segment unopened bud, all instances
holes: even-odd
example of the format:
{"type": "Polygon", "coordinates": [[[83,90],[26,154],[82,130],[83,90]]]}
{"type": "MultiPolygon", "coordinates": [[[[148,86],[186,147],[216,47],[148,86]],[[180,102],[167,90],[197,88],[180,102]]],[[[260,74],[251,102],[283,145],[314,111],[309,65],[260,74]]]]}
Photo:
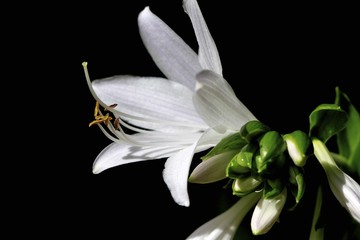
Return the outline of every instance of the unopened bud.
{"type": "Polygon", "coordinates": [[[282,137],[278,132],[274,131],[270,131],[266,133],[265,133],[261,139],[260,142],[260,154],[261,158],[264,162],[269,159],[278,156],[283,153],[286,149],[286,144],[282,137]]]}
{"type": "Polygon", "coordinates": [[[250,177],[242,178],[243,179],[238,178],[234,180],[232,188],[233,190],[233,194],[239,196],[243,196],[255,190],[255,189],[263,182],[258,180],[253,177],[249,176],[250,177]]]}
{"type": "Polygon", "coordinates": [[[286,142],[287,146],[288,152],[293,161],[296,166],[303,167],[306,163],[306,161],[312,148],[311,140],[307,134],[301,131],[298,130],[291,133],[284,135],[283,137],[286,142]]]}
{"type": "Polygon", "coordinates": [[[256,120],[252,120],[254,121],[250,121],[243,126],[240,130],[240,134],[242,138],[246,140],[247,142],[251,142],[252,140],[257,138],[263,134],[270,130],[270,128],[264,124],[256,120]]]}

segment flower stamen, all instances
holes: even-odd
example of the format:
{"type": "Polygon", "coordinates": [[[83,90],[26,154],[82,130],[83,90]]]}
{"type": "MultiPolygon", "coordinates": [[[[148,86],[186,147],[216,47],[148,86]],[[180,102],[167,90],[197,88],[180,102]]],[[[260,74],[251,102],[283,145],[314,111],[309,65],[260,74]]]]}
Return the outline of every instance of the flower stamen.
{"type": "MultiPolygon", "coordinates": [[[[99,109],[99,103],[100,102],[96,101],[95,109],[94,110],[94,114],[95,120],[89,123],[89,127],[94,126],[92,125],[103,123],[107,126],[108,126],[109,122],[113,119],[108,113],[105,115],[102,114],[99,109]]],[[[111,108],[116,107],[117,104],[112,104],[114,105],[110,105],[111,108]]],[[[105,111],[107,110],[106,108],[105,111]]]]}

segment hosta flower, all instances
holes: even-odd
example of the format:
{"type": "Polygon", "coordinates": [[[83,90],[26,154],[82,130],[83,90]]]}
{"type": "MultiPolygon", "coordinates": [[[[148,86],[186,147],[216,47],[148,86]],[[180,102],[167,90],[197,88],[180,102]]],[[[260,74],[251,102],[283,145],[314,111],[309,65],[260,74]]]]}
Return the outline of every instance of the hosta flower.
{"type": "Polygon", "coordinates": [[[169,188],[173,198],[179,205],[190,206],[187,188],[189,169],[194,153],[205,150],[215,145],[223,138],[229,134],[238,131],[244,123],[255,118],[251,112],[239,101],[234,92],[222,75],[222,67],[216,46],[211,36],[196,0],[185,0],[182,5],[191,20],[199,46],[197,53],[192,49],[167,25],[147,7],[138,15],[138,24],[141,38],[146,48],[157,66],[167,78],[122,75],[91,81],[84,62],[86,78],[91,92],[96,100],[105,110],[97,107],[95,111],[95,119],[90,125],[97,124],[108,138],[113,141],[96,158],[93,165],[93,172],[97,174],[107,169],[124,164],[148,160],[167,158],[163,172],[164,180],[169,188]]]}

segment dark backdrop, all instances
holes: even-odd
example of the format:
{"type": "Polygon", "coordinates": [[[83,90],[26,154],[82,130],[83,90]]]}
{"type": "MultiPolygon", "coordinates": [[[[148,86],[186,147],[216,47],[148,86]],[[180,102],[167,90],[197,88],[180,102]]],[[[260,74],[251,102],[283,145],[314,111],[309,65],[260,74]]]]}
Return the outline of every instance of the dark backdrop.
{"type": "MultiPolygon", "coordinates": [[[[175,205],[162,178],[164,159],[126,165],[110,169],[94,176],[91,171],[93,161],[98,153],[110,142],[97,127],[88,128],[88,124],[93,118],[94,101],[87,87],[81,63],[87,60],[91,78],[95,79],[120,74],[130,74],[146,76],[162,76],[143,46],[137,28],[137,14],[147,6],[181,36],[195,50],[197,45],[189,18],[183,10],[181,1],[153,0],[135,0],[113,3],[85,2],[75,5],[62,3],[22,6],[19,15],[25,19],[9,28],[17,41],[7,61],[13,69],[13,77],[22,90],[28,93],[17,106],[26,106],[26,114],[22,113],[18,126],[20,138],[12,141],[23,147],[12,152],[17,156],[11,158],[15,165],[11,170],[9,181],[15,184],[8,187],[11,213],[7,219],[13,235],[24,234],[51,239],[60,236],[66,238],[82,238],[86,236],[103,239],[184,239],[200,225],[224,210],[218,203],[224,201],[222,183],[210,185],[189,185],[191,206],[187,208],[175,205]],[[19,77],[20,73],[25,73],[26,77],[19,77]]],[[[199,5],[218,48],[224,69],[223,74],[233,87],[241,101],[261,120],[280,132],[289,132],[297,129],[308,131],[308,114],[320,103],[333,103],[335,96],[335,85],[345,91],[359,108],[360,104],[358,85],[359,77],[358,64],[359,54],[357,28],[358,15],[354,14],[352,6],[300,4],[242,4],[223,4],[200,0],[199,5]]],[[[277,224],[272,231],[274,235],[286,235],[277,224]]],[[[306,240],[308,229],[302,229],[301,233],[306,240]]],[[[194,163],[199,163],[199,156],[195,155],[194,163]]],[[[282,223],[291,231],[290,224],[282,223]]],[[[283,236],[276,239],[287,239],[283,236]]]]}

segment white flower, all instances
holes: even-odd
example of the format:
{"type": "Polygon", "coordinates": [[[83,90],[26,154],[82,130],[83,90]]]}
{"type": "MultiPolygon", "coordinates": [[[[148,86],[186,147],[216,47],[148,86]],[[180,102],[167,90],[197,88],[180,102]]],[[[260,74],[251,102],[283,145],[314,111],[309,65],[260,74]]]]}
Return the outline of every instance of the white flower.
{"type": "Polygon", "coordinates": [[[94,162],[93,173],[99,173],[107,169],[124,164],[148,160],[167,158],[163,174],[164,179],[175,201],[180,205],[186,206],[190,204],[187,188],[189,169],[194,153],[205,150],[215,145],[225,136],[240,129],[243,124],[255,118],[251,112],[239,101],[231,87],[222,76],[222,68],[217,49],[204,20],[196,0],[185,0],[183,4],[184,10],[190,17],[196,36],[199,45],[198,54],[192,49],[166,24],[146,7],[138,16],[138,24],[141,37],[146,48],[158,67],[167,78],[122,75],[91,81],[84,62],[85,75],[91,92],[98,103],[114,115],[114,122],[100,111],[96,112],[96,123],[104,122],[108,129],[98,124],[101,129],[113,142],[98,155],[94,162]],[[130,129],[134,134],[127,133],[124,127],[130,129]]]}
{"type": "Polygon", "coordinates": [[[201,226],[197,229],[186,239],[189,240],[231,240],[234,236],[238,227],[243,219],[251,208],[257,203],[261,196],[263,192],[253,192],[239,199],[232,207],[227,210],[201,226]]]}
{"type": "Polygon", "coordinates": [[[351,215],[356,221],[360,223],[360,185],[352,178],[340,169],[336,164],[333,158],[324,143],[318,139],[313,138],[314,153],[316,157],[324,169],[328,179],[329,185],[334,195],[340,203],[351,215]]]}

